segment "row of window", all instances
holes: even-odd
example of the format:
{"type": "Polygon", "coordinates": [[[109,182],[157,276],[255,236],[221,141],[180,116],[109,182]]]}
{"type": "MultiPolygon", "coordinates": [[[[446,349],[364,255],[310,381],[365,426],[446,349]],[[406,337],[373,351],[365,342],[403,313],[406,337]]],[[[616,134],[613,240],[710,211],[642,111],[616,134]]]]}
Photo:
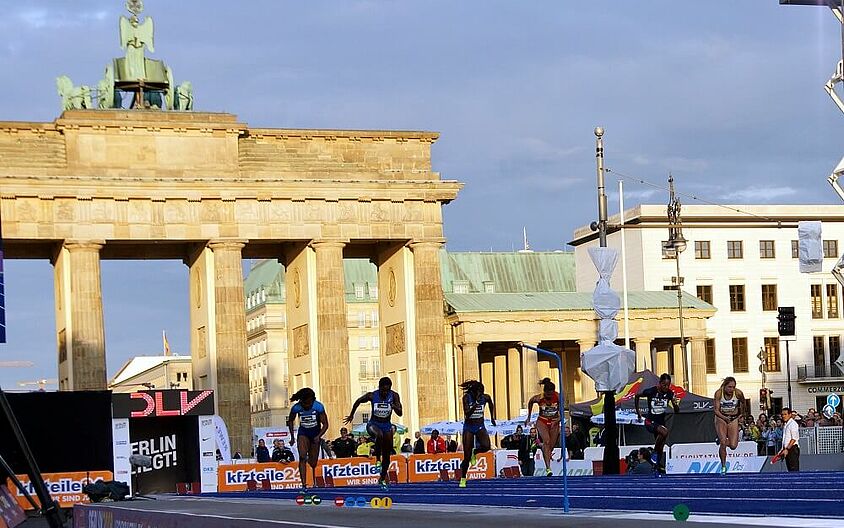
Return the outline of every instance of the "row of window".
{"type": "MultiPolygon", "coordinates": [[[[841,336],[813,336],[813,360],[815,367],[822,367],[827,365],[825,347],[827,340],[829,347],[829,356],[831,360],[839,357],[841,349],[841,336]]],[[[766,372],[781,372],[782,367],[780,354],[779,337],[763,337],[762,362],[766,372]]],[[[732,371],[736,373],[749,373],[748,339],[744,337],[733,337],[731,341],[732,351],[732,371]]],[[[717,374],[715,339],[707,339],[705,343],[705,352],[706,374],[717,374]]]]}
{"type": "Polygon", "coordinates": [[[369,327],[374,328],[378,326],[379,322],[379,314],[377,310],[372,311],[359,311],[356,313],[349,311],[347,318],[347,327],[352,328],[365,328],[369,327]]]}
{"type": "Polygon", "coordinates": [[[368,298],[374,300],[378,300],[378,289],[377,285],[370,283],[354,283],[355,298],[358,300],[363,300],[367,298],[367,292],[368,294],[368,298]]]}
{"type": "Polygon", "coordinates": [[[359,379],[370,379],[380,377],[380,359],[376,358],[370,359],[361,358],[359,364],[359,379]]]}
{"type": "MultiPolygon", "coordinates": [[[[776,257],[775,240],[759,240],[759,256],[763,259],[772,259],[776,257]]],[[[743,241],[727,241],[727,259],[740,259],[744,258],[744,246],[743,241]]],[[[711,241],[694,241],[695,259],[711,259],[711,241]]],[[[824,258],[838,258],[838,240],[823,240],[823,250],[824,258]]],[[[791,240],[791,254],[792,258],[799,258],[799,245],[798,240],[791,240]]]]}
{"type": "MultiPolygon", "coordinates": [[[[839,318],[838,284],[829,284],[823,285],[815,284],[810,286],[812,313],[812,319],[833,318],[839,318]],[[826,299],[824,312],[824,289],[826,299]]],[[[761,289],[762,311],[776,311],[778,307],[777,284],[762,284],[761,289]]],[[[729,285],[730,311],[746,311],[746,298],[745,285],[729,285]]],[[[714,305],[713,285],[698,285],[696,289],[697,297],[705,302],[714,305]]]]}
{"type": "Polygon", "coordinates": [[[264,288],[259,291],[254,292],[247,297],[246,302],[246,306],[247,310],[259,305],[260,304],[266,302],[266,292],[264,288]]]}

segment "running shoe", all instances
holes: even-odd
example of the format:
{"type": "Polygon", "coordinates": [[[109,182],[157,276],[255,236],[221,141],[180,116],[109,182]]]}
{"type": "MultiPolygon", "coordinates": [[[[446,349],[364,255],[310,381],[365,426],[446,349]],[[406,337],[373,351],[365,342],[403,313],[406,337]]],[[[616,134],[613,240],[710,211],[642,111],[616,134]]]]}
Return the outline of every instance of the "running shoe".
{"type": "Polygon", "coordinates": [[[725,476],[727,473],[727,467],[726,465],[722,465],[721,467],[721,471],[720,472],[721,476],[725,476]]]}
{"type": "Polygon", "coordinates": [[[386,491],[389,489],[389,485],[387,479],[381,478],[379,478],[378,483],[381,489],[381,490],[386,491]]]}
{"type": "Polygon", "coordinates": [[[461,478],[458,487],[461,488],[465,488],[467,483],[467,479],[465,478],[461,478]]]}
{"type": "Polygon", "coordinates": [[[477,460],[475,451],[473,448],[470,460],[470,465],[474,466],[475,465],[477,460]]]}
{"type": "Polygon", "coordinates": [[[375,470],[379,473],[382,466],[380,459],[376,461],[375,466],[375,470]]]}
{"type": "Polygon", "coordinates": [[[659,463],[659,458],[660,458],[658,453],[654,452],[653,454],[652,452],[650,459],[653,465],[658,465],[659,463]]]}
{"type": "Polygon", "coordinates": [[[553,473],[551,469],[550,468],[546,468],[546,476],[548,477],[553,476],[553,473]]]}

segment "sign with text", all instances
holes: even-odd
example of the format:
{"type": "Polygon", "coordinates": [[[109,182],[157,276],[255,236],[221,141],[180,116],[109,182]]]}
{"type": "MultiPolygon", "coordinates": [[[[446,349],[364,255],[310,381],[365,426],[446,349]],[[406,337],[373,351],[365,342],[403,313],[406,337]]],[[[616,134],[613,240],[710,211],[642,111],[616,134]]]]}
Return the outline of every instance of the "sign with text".
{"type": "MultiPolygon", "coordinates": [[[[438,454],[414,454],[407,458],[407,470],[408,482],[429,482],[438,480],[440,470],[445,470],[451,473],[459,469],[463,459],[463,453],[440,453],[438,454]]],[[[492,452],[488,452],[476,455],[476,463],[468,468],[467,480],[496,478],[495,460],[492,452]]]]}
{"type": "MultiPolygon", "coordinates": [[[[721,468],[720,460],[716,459],[679,459],[669,458],[666,464],[666,473],[671,474],[716,474],[720,472],[721,468]]],[[[760,473],[768,457],[754,456],[747,457],[733,458],[727,460],[727,473],[760,473]]]]}
{"type": "MultiPolygon", "coordinates": [[[[93,471],[89,472],[51,473],[42,474],[47,489],[56,503],[63,508],[68,508],[78,503],[90,503],[88,496],[82,492],[82,488],[89,483],[96,482],[101,480],[108,481],[113,480],[113,475],[111,471],[93,471]]],[[[6,482],[8,489],[19,505],[24,509],[33,509],[30,503],[10,479],[6,482]]],[[[40,506],[39,501],[33,486],[30,481],[28,475],[16,475],[27,491],[40,506]]]]}
{"type": "Polygon", "coordinates": [[[145,418],[214,415],[214,398],[213,391],[163,390],[152,390],[129,393],[116,393],[112,395],[112,418],[145,418]]]}
{"type": "MultiPolygon", "coordinates": [[[[266,479],[270,481],[272,489],[300,488],[301,484],[298,462],[280,463],[220,464],[217,471],[218,481],[218,491],[245,491],[247,481],[254,480],[260,487],[260,482],[266,479]]],[[[363,457],[328,459],[319,460],[316,469],[317,476],[332,476],[335,486],[355,486],[376,484],[380,474],[375,458],[363,457]]],[[[397,473],[399,483],[407,483],[407,463],[403,456],[398,455],[391,457],[390,470],[397,473]]],[[[309,486],[313,485],[311,471],[308,465],[307,482],[309,486]]]]}
{"type": "MultiPolygon", "coordinates": [[[[193,482],[200,481],[200,453],[197,448],[200,444],[198,416],[181,416],[172,418],[138,419],[130,419],[130,454],[150,456],[152,467],[131,467],[131,474],[138,492],[142,493],[161,492],[174,492],[177,482],[193,482]]],[[[207,450],[213,457],[213,451],[207,450]]]]}
{"type": "MultiPolygon", "coordinates": [[[[707,443],[699,443],[677,444],[672,445],[670,449],[670,458],[677,460],[685,459],[688,460],[696,460],[709,459],[719,460],[719,447],[716,443],[711,442],[707,443]]],[[[736,450],[727,449],[727,458],[729,459],[753,457],[757,456],[757,444],[753,441],[743,441],[738,443],[736,450]]]]}

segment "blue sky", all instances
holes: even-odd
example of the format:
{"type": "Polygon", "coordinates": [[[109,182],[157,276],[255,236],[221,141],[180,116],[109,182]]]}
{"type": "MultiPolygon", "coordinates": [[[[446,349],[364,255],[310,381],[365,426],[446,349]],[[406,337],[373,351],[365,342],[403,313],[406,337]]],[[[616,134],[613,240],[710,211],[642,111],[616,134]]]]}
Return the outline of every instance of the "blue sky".
{"type": "MultiPolygon", "coordinates": [[[[156,23],[155,58],[165,59],[178,80],[192,80],[199,110],[232,112],[249,125],[262,127],[424,129],[442,133],[432,152],[435,171],[467,184],[457,200],[445,208],[446,233],[451,250],[511,250],[520,246],[523,226],[535,250],[563,249],[575,228],[595,218],[594,126],[605,126],[606,165],[621,173],[662,184],[672,170],[679,190],[719,203],[840,203],[824,180],[841,156],[844,119],[821,88],[840,57],[840,28],[828,9],[779,6],[776,0],[606,2],[469,0],[339,0],[222,2],[214,0],[146,0],[145,11],[156,23]]],[[[51,121],[60,113],[54,78],[65,73],[77,84],[95,84],[108,60],[119,55],[116,20],[125,12],[122,1],[29,1],[10,4],[0,11],[0,68],[5,74],[0,120],[51,121]]],[[[103,262],[103,283],[109,375],[113,374],[130,356],[159,352],[164,328],[174,351],[188,352],[187,273],[181,262],[103,262]]],[[[1,347],[0,361],[30,360],[34,368],[0,368],[0,385],[14,390],[18,381],[56,377],[52,268],[47,261],[8,261],[6,269],[9,344],[1,347]]],[[[625,185],[626,204],[666,202],[665,194],[629,181],[625,185]]],[[[612,192],[610,210],[618,209],[612,192]]]]}

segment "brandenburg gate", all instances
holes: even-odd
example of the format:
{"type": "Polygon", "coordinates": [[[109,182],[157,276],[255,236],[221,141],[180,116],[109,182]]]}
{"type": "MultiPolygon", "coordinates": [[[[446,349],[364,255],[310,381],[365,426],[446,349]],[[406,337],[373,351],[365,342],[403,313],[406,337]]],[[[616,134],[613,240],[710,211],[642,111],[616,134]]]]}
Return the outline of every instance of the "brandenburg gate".
{"type": "Polygon", "coordinates": [[[378,266],[382,368],[402,395],[412,423],[425,423],[445,418],[448,414],[439,250],[443,243],[442,206],[455,198],[461,185],[432,171],[430,149],[438,134],[426,132],[252,129],[231,114],[137,109],[68,109],[52,123],[0,122],[0,214],[7,258],[50,259],[54,267],[58,373],[60,390],[106,389],[107,383],[100,263],[104,259],[182,259],[188,270],[193,387],[215,389],[218,412],[228,424],[233,449],[248,453],[251,439],[242,258],[277,258],[286,268],[290,389],[312,386],[327,408],[334,431],[351,406],[349,356],[342,258],[369,257],[378,266]]]}

